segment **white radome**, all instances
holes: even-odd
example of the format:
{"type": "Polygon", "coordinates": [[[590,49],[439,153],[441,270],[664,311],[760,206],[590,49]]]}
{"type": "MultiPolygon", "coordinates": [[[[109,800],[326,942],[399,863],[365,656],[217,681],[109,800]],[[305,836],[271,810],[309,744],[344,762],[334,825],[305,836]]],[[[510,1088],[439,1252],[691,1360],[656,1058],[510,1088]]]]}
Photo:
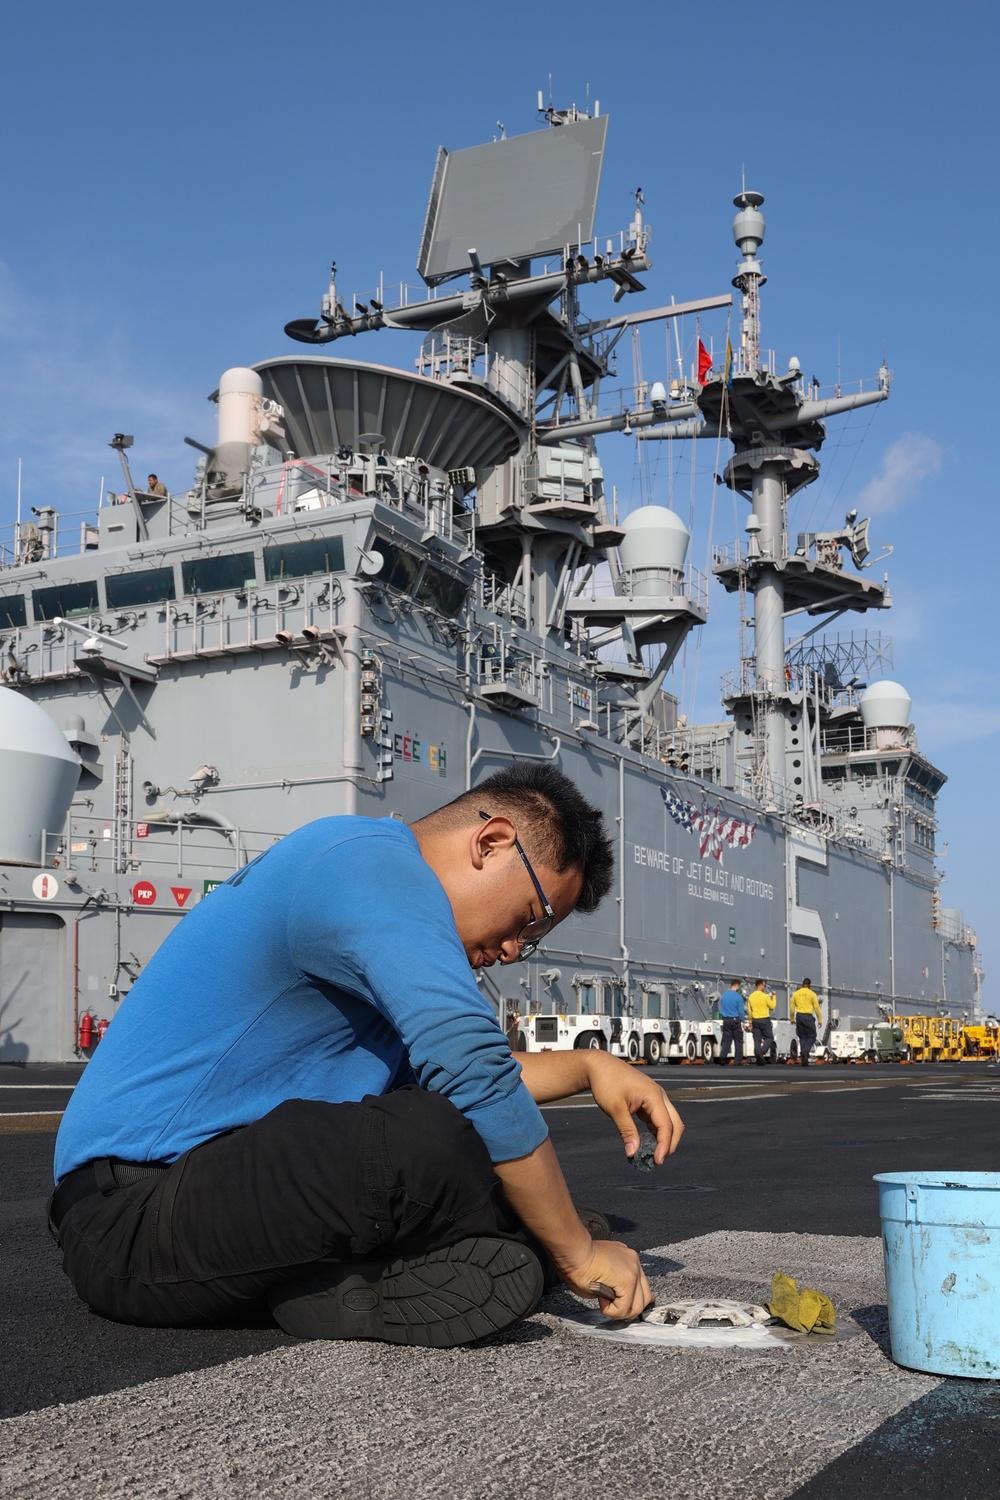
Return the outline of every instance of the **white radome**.
{"type": "Polygon", "coordinates": [[[912,701],[905,689],[899,684],[890,680],[882,680],[871,683],[860,697],[859,706],[866,729],[903,728],[909,724],[912,701]]]}
{"type": "Polygon", "coordinates": [[[0,687],[0,863],[40,865],[42,830],[55,835],[62,830],[79,778],[81,765],[62,732],[44,709],[12,688],[0,687]]]}
{"type": "Polygon", "coordinates": [[[623,572],[633,578],[633,594],[654,595],[674,592],[671,584],[675,583],[685,564],[691,535],[686,525],[674,511],[658,505],[646,505],[632,512],[623,520],[622,526],[626,534],[618,550],[623,572]]]}

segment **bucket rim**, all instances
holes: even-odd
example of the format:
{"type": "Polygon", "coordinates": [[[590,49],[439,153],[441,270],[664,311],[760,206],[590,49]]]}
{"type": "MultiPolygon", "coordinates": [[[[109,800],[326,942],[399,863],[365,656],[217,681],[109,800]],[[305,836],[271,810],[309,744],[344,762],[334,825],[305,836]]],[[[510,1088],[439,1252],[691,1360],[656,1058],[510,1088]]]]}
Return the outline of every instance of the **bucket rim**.
{"type": "Polygon", "coordinates": [[[947,1172],[905,1171],[874,1174],[872,1181],[878,1183],[904,1187],[915,1186],[936,1189],[948,1189],[982,1191],[1000,1191],[1000,1171],[988,1172],[958,1171],[947,1172]]]}

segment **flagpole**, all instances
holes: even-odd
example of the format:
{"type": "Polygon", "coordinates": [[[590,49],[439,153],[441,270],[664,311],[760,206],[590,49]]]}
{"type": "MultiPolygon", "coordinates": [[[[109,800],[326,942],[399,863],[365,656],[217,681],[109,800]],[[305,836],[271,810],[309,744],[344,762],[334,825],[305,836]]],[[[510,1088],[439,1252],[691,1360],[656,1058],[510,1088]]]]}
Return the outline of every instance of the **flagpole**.
{"type": "MultiPolygon", "coordinates": [[[[683,361],[680,336],[679,319],[672,319],[673,326],[679,382],[680,386],[684,385],[683,361]]],[[[675,302],[674,296],[671,296],[671,304],[675,302]]]]}
{"type": "Polygon", "coordinates": [[[17,486],[16,525],[15,542],[15,561],[19,561],[20,547],[21,509],[22,477],[22,459],[18,457],[17,486]]]}

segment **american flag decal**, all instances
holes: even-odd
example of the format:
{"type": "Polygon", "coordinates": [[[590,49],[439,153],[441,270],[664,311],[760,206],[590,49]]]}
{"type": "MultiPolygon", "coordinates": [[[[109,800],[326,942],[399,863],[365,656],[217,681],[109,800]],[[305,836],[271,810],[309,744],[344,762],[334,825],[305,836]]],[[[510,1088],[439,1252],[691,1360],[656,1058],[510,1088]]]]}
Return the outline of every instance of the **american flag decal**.
{"type": "Polygon", "coordinates": [[[711,808],[704,799],[701,806],[682,799],[672,789],[661,787],[661,792],[668,814],[683,830],[698,835],[700,846],[700,858],[711,857],[720,862],[724,845],[734,849],[744,849],[750,846],[758,825],[727,814],[720,803],[711,808]]]}

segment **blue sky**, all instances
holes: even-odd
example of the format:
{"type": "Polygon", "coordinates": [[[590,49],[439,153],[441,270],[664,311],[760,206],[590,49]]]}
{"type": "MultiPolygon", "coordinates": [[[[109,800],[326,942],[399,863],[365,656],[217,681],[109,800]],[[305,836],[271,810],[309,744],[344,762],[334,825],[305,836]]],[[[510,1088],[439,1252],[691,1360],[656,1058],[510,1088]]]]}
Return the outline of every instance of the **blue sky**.
{"type": "MultiPolygon", "coordinates": [[[[597,223],[603,233],[625,226],[639,185],[654,234],[646,306],[728,291],[736,256],[729,229],[740,178],[766,195],[764,341],[826,384],[873,376],[884,355],[896,378],[888,404],[830,424],[822,480],[793,504],[793,530],[833,523],[853,504],[873,513],[872,538],[896,549],[886,564],[897,607],[871,623],[894,637],[895,675],[911,693],[921,746],[950,776],[940,802],[944,904],[963,907],[986,952],[990,1003],[1000,1004],[995,849],[1000,839],[1000,710],[992,583],[998,539],[992,376],[995,346],[997,8],[983,4],[843,3],[821,10],[780,0],[620,8],[579,0],[574,6],[359,5],[176,0],[170,7],[39,2],[6,17],[0,172],[0,527],[12,522],[18,457],[24,461],[24,502],[79,511],[95,503],[102,475],[115,475],[107,442],[116,429],[136,433],[135,463],[182,487],[193,466],[182,436],[212,437],[209,395],[224,368],[288,351],[283,322],[314,313],[333,256],[345,291],[374,287],[379,271],[411,281],[435,152],[489,140],[501,120],[511,135],[536,127],[536,91],[552,84],[556,105],[597,97],[612,120],[597,223]]],[[[731,606],[713,589],[714,613],[702,647],[694,702],[693,652],[682,688],[699,718],[716,717],[718,676],[737,656],[731,606]]],[[[649,455],[649,487],[640,487],[634,444],[620,437],[601,450],[624,508],[672,490],[665,451],[649,455]]],[[[678,459],[672,498],[683,515],[694,504],[694,561],[706,556],[714,452],[678,459]]],[[[417,347],[403,335],[381,333],[350,352],[375,362],[408,363],[417,347]]],[[[729,541],[746,515],[719,489],[711,539],[729,541]]],[[[642,341],[645,378],[668,374],[662,327],[642,341]]],[[[703,331],[724,340],[725,319],[715,314],[703,331]]],[[[610,291],[599,287],[587,305],[599,316],[610,291]]]]}

